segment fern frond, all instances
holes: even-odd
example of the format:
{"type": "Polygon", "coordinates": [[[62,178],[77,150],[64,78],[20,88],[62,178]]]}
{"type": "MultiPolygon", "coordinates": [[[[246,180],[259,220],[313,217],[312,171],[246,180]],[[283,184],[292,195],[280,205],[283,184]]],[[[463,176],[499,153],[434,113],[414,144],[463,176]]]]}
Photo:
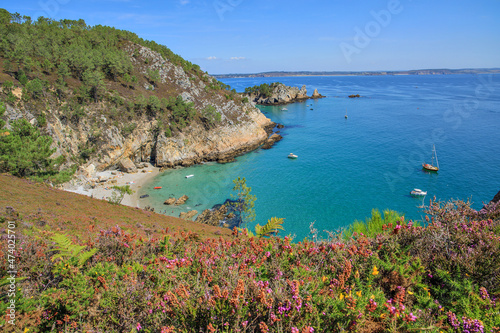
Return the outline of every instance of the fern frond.
{"type": "Polygon", "coordinates": [[[59,251],[59,253],[52,256],[51,260],[53,261],[58,258],[65,260],[70,260],[74,258],[78,259],[78,267],[80,267],[93,255],[97,252],[97,249],[93,249],[82,253],[86,246],[77,245],[72,242],[67,235],[63,234],[56,234],[51,238],[56,244],[55,250],[59,251]]]}
{"type": "Polygon", "coordinates": [[[283,226],[282,225],[284,222],[284,218],[282,218],[272,217],[264,226],[260,226],[258,223],[255,227],[256,234],[260,237],[270,236],[271,234],[276,233],[280,230],[284,230],[283,226]]]}
{"type": "Polygon", "coordinates": [[[78,266],[80,267],[84,265],[86,261],[92,257],[97,251],[98,250],[94,248],[94,249],[85,252],[80,254],[78,258],[78,266]]]}

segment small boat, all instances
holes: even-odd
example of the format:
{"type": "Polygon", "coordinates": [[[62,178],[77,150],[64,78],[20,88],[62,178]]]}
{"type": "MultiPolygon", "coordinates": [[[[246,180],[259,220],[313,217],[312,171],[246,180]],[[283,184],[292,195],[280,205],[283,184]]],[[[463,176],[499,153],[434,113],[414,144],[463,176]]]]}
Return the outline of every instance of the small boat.
{"type": "Polygon", "coordinates": [[[426,196],[427,194],[427,192],[420,189],[414,188],[416,189],[414,189],[409,193],[413,196],[426,196]]]}
{"type": "Polygon", "coordinates": [[[348,119],[347,112],[347,108],[346,110],[345,119],[348,119]]]}
{"type": "Polygon", "coordinates": [[[143,199],[141,198],[145,198],[149,197],[149,194],[143,194],[145,195],[141,195],[140,198],[143,199]]]}
{"type": "Polygon", "coordinates": [[[154,189],[162,189],[162,187],[161,186],[158,186],[154,187],[154,189]]]}
{"type": "Polygon", "coordinates": [[[281,111],[287,111],[289,109],[285,108],[282,108],[281,111]]]}
{"type": "Polygon", "coordinates": [[[185,178],[190,178],[194,176],[195,175],[189,175],[185,176],[185,178]]]}
{"type": "Polygon", "coordinates": [[[432,160],[431,164],[423,163],[422,166],[425,170],[438,172],[437,171],[439,170],[439,166],[438,162],[437,155],[434,144],[433,146],[433,149],[432,160]],[[434,165],[434,158],[436,161],[436,165],[434,165]]]}
{"type": "Polygon", "coordinates": [[[292,153],[291,152],[288,156],[288,158],[294,159],[298,158],[298,156],[292,153]]]}

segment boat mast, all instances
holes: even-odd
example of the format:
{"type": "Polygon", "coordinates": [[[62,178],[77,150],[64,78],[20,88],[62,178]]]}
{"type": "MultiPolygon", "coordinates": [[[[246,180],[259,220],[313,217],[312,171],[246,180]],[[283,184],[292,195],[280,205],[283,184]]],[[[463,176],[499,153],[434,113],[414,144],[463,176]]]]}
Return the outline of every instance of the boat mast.
{"type": "Polygon", "coordinates": [[[436,159],[436,165],[439,169],[438,157],[437,159],[437,153],[435,149],[435,145],[433,145],[433,152],[436,159]]]}

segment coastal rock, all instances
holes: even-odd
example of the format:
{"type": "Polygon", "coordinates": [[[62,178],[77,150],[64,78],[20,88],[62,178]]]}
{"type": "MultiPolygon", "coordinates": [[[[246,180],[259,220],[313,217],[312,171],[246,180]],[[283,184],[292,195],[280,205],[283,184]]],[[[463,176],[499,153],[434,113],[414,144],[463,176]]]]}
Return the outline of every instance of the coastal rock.
{"type": "Polygon", "coordinates": [[[134,173],[137,172],[137,169],[135,165],[130,159],[131,158],[125,158],[121,160],[120,160],[118,164],[118,166],[122,172],[130,173],[134,173]]]}
{"type": "Polygon", "coordinates": [[[277,127],[279,129],[283,129],[285,126],[282,124],[278,124],[277,127]]]}
{"type": "Polygon", "coordinates": [[[496,203],[500,202],[500,190],[494,197],[491,201],[490,203],[496,203]]]}
{"type": "Polygon", "coordinates": [[[197,214],[198,214],[198,211],[194,210],[187,212],[181,212],[179,216],[181,219],[190,220],[197,214]]]}
{"type": "Polygon", "coordinates": [[[319,93],[317,89],[315,89],[311,97],[311,98],[316,99],[321,98],[323,98],[326,97],[320,94],[319,93]]]}
{"type": "Polygon", "coordinates": [[[253,101],[254,103],[262,105],[278,105],[287,104],[312,98],[319,98],[324,97],[315,90],[316,94],[316,97],[309,97],[307,94],[307,90],[305,84],[300,88],[287,86],[281,83],[273,83],[268,86],[269,87],[264,89],[260,87],[251,91],[252,92],[242,93],[243,97],[246,97],[253,101]]]}
{"type": "Polygon", "coordinates": [[[269,149],[277,142],[283,139],[284,138],[280,135],[276,133],[275,133],[270,136],[262,147],[262,149],[269,149]]]}
{"type": "Polygon", "coordinates": [[[172,205],[176,203],[177,199],[173,197],[168,198],[170,199],[165,200],[164,204],[167,205],[172,205]]]}
{"type": "Polygon", "coordinates": [[[189,197],[186,195],[181,196],[179,199],[176,200],[175,205],[177,206],[182,205],[187,201],[189,197]]]}
{"type": "Polygon", "coordinates": [[[220,206],[215,208],[209,209],[204,210],[196,219],[195,222],[196,222],[213,226],[219,226],[223,220],[224,221],[227,216],[228,210],[225,204],[220,206]]]}

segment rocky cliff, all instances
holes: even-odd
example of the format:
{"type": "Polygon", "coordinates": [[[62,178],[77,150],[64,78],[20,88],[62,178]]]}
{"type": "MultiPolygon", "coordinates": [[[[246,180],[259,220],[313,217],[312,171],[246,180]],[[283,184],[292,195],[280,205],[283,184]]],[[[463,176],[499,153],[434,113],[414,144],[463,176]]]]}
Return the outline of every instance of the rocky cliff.
{"type": "Polygon", "coordinates": [[[260,105],[282,105],[306,100],[312,98],[312,99],[323,98],[324,96],[318,93],[317,89],[315,89],[313,95],[309,97],[307,94],[307,90],[305,84],[300,88],[287,86],[281,83],[273,83],[269,85],[264,84],[260,86],[247,89],[243,96],[246,97],[253,102],[260,105]]]}
{"type": "MultiPolygon", "coordinates": [[[[56,87],[48,87],[42,98],[28,100],[21,97],[21,85],[14,79],[15,102],[7,103],[6,122],[23,117],[46,133],[53,137],[57,155],[66,155],[67,164],[82,163],[80,171],[88,177],[97,171],[116,167],[121,161],[129,159],[136,163],[150,161],[161,167],[185,166],[204,161],[226,161],[239,154],[256,148],[267,140],[269,135],[266,131],[275,125],[252,104],[243,100],[240,96],[206,73],[194,73],[165,59],[161,54],[138,44],[128,42],[122,47],[133,64],[133,73],[138,79],[134,85],[120,81],[105,81],[105,96],[99,101],[77,105],[73,101],[79,97],[70,92],[55,94],[56,87]],[[179,118],[174,111],[157,104],[161,101],[179,96],[183,99],[180,104],[191,105],[189,118],[179,118]]],[[[0,78],[0,83],[6,82],[5,75],[0,78]]]]}

